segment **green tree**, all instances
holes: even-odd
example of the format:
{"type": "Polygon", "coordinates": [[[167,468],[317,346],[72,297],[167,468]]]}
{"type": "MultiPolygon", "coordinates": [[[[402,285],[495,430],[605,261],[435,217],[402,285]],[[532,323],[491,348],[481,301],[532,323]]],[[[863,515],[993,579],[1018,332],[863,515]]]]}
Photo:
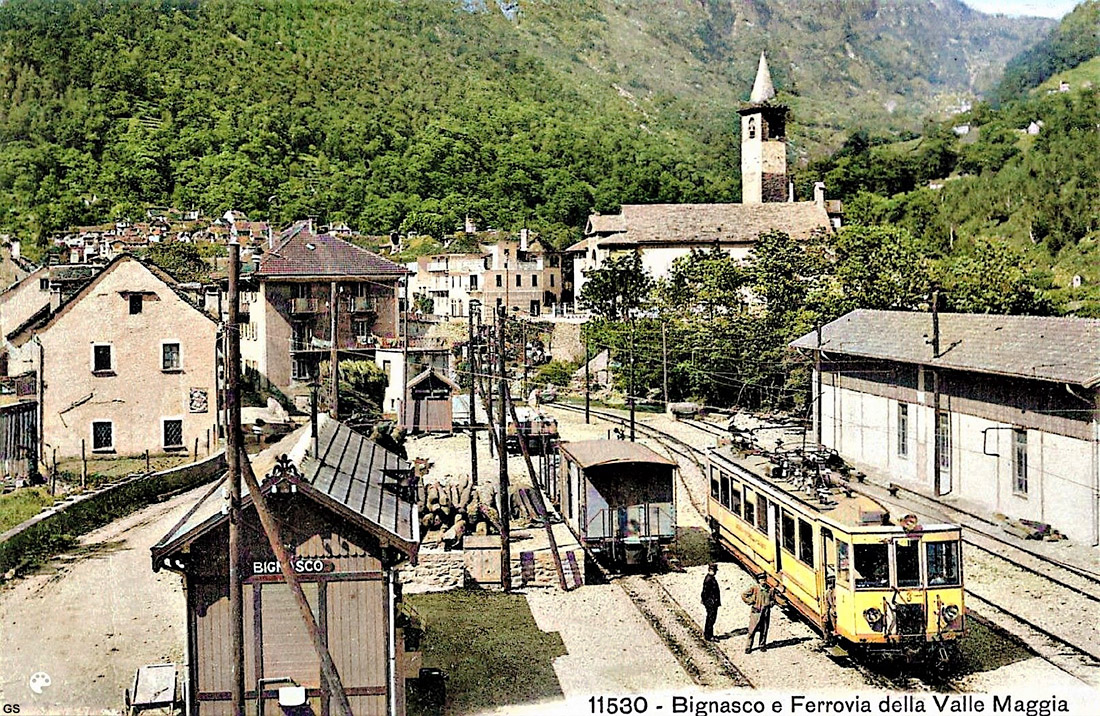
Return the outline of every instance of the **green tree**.
{"type": "Polygon", "coordinates": [[[585,275],[585,280],[580,293],[581,303],[598,317],[612,321],[623,321],[647,307],[651,300],[655,282],[645,269],[638,254],[631,253],[612,257],[606,260],[600,268],[589,270],[585,275]]]}
{"type": "Polygon", "coordinates": [[[147,254],[148,260],[168,273],[177,280],[184,283],[209,280],[210,268],[203,259],[197,246],[193,243],[175,242],[153,243],[149,248],[147,254]]]}
{"type": "Polygon", "coordinates": [[[1030,314],[1042,315],[1051,313],[1051,304],[1033,284],[1034,264],[1026,258],[1022,252],[1000,241],[989,240],[979,242],[972,253],[949,259],[941,269],[940,279],[945,290],[947,305],[950,311],[980,313],[1030,314]]]}

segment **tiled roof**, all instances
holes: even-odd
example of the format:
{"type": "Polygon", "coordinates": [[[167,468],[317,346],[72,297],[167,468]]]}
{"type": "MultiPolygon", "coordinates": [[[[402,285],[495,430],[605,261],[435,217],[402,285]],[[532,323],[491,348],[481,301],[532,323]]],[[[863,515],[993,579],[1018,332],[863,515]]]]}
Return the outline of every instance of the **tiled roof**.
{"type": "Polygon", "coordinates": [[[678,204],[624,205],[618,217],[590,216],[588,233],[594,233],[592,226],[611,227],[616,224],[610,219],[618,219],[622,226],[620,231],[599,242],[600,248],[607,248],[654,244],[687,244],[754,243],[760,233],[775,230],[784,232],[797,239],[808,238],[815,230],[830,231],[831,227],[827,213],[823,207],[813,202],[783,202],[752,204],[678,204]]]}
{"type": "MultiPolygon", "coordinates": [[[[394,491],[395,475],[412,472],[412,465],[337,421],[321,414],[318,426],[318,451],[314,453],[309,425],[301,427],[273,446],[250,458],[253,470],[266,494],[278,479],[267,477],[281,461],[296,467],[300,477],[284,472],[280,479],[287,479],[298,485],[299,493],[350,519],[362,528],[379,536],[411,556],[416,554],[419,541],[419,521],[415,504],[394,491]]],[[[165,557],[228,519],[220,510],[225,501],[220,492],[214,489],[201,499],[187,516],[152,548],[154,569],[158,569],[165,557]]],[[[241,506],[246,508],[253,502],[245,489],[241,506]]]]}
{"type": "Polygon", "coordinates": [[[259,277],[292,276],[399,276],[409,273],[406,268],[369,251],[329,234],[312,235],[305,226],[294,225],[281,245],[264,255],[257,273],[259,277]]]}
{"type": "MultiPolygon", "coordinates": [[[[940,332],[940,357],[932,358],[932,317],[930,313],[866,310],[860,309],[822,327],[821,348],[826,352],[969,371],[1068,383],[1090,387],[1100,384],[1100,320],[1076,318],[941,313],[939,318],[940,332]]],[[[791,343],[792,347],[815,350],[818,346],[816,332],[811,332],[791,343]]]]}

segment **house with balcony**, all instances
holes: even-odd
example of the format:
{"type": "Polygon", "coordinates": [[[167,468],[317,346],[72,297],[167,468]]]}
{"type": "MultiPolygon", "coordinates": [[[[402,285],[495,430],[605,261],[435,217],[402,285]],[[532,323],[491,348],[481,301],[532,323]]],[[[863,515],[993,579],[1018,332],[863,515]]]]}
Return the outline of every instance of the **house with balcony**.
{"type": "Polygon", "coordinates": [[[483,268],[479,290],[470,292],[472,297],[491,309],[505,305],[509,311],[535,316],[551,312],[562,302],[563,292],[568,293],[563,283],[562,255],[551,250],[538,238],[530,239],[527,229],[521,229],[518,239],[502,239],[493,244],[483,245],[483,268]]]}
{"type": "Polygon", "coordinates": [[[331,234],[313,234],[309,222],[301,222],[280,233],[280,244],[262,254],[256,267],[241,280],[241,353],[244,366],[259,373],[290,397],[305,398],[308,384],[317,379],[320,363],[329,359],[334,348],[341,360],[355,358],[374,361],[377,350],[401,346],[401,280],[409,273],[406,268],[331,234]]]}

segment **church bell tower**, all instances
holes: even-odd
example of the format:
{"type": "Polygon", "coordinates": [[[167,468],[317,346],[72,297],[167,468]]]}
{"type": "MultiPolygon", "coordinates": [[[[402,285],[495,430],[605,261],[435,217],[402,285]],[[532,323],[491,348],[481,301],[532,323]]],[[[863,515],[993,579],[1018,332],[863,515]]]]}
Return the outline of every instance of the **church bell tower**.
{"type": "Polygon", "coordinates": [[[752,204],[787,201],[788,196],[785,125],[788,111],[786,106],[771,102],[776,95],[765,56],[762,51],[749,103],[740,109],[741,127],[742,204],[752,204]]]}

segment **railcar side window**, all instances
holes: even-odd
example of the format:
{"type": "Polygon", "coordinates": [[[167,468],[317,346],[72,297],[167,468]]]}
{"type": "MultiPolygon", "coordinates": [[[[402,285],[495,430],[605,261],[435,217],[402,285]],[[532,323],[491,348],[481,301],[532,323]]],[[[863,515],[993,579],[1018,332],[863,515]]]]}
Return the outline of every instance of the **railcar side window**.
{"type": "Polygon", "coordinates": [[[883,588],[889,586],[889,574],[888,547],[884,544],[855,544],[854,551],[855,585],[857,589],[862,588],[883,588]]]}
{"type": "Polygon", "coordinates": [[[811,567],[814,566],[813,531],[811,524],[799,518],[799,552],[798,557],[800,561],[811,567]]]}
{"type": "Polygon", "coordinates": [[[849,546],[847,542],[838,541],[836,544],[837,554],[837,583],[846,587],[850,584],[850,573],[849,546]]]}
{"type": "Polygon", "coordinates": [[[765,495],[759,494],[757,496],[756,524],[757,530],[767,534],[768,526],[768,500],[765,495]]]}
{"type": "Polygon", "coordinates": [[[930,587],[937,586],[956,586],[960,584],[960,572],[959,549],[957,540],[947,542],[930,542],[926,544],[927,556],[928,582],[930,587]]]}
{"type": "Polygon", "coordinates": [[[753,493],[746,488],[744,494],[744,520],[750,524],[755,524],[755,502],[753,493]]]}
{"type": "Polygon", "coordinates": [[[730,506],[731,511],[738,515],[740,518],[741,514],[742,504],[741,486],[737,482],[732,482],[730,494],[731,499],[730,506]]]}
{"type": "Polygon", "coordinates": [[[713,468],[711,470],[711,478],[710,482],[711,486],[711,497],[716,500],[720,500],[719,486],[718,471],[713,468]]]}
{"type": "Polygon", "coordinates": [[[720,500],[721,504],[726,508],[730,508],[730,480],[728,475],[723,472],[720,477],[720,487],[721,485],[720,500]]]}
{"type": "Polygon", "coordinates": [[[915,540],[908,544],[896,543],[896,560],[897,586],[901,588],[921,586],[921,580],[919,560],[919,543],[915,540]]]}
{"type": "Polygon", "coordinates": [[[795,552],[795,521],[792,515],[788,511],[784,509],[781,515],[782,544],[784,549],[793,555],[795,552]]]}

